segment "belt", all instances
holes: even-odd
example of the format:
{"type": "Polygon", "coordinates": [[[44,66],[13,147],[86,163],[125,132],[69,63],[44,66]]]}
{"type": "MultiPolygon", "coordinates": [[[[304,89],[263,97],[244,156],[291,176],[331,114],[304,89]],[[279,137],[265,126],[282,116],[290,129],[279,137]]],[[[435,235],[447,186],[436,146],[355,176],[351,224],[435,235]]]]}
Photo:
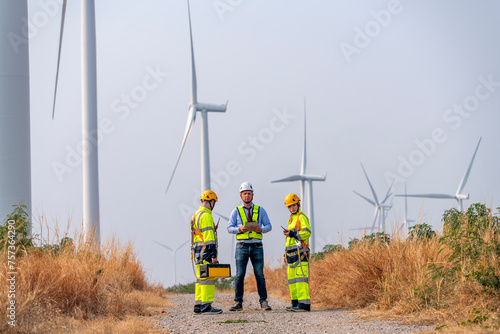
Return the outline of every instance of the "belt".
{"type": "Polygon", "coordinates": [[[262,246],[263,244],[262,242],[256,243],[252,243],[238,242],[238,244],[246,245],[251,246],[251,245],[262,246]]]}

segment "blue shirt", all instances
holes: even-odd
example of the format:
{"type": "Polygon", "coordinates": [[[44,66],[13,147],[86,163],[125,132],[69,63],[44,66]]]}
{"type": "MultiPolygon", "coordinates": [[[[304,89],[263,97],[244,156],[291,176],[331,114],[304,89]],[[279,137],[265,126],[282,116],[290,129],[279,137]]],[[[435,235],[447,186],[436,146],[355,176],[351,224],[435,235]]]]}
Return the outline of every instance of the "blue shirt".
{"type": "MultiPolygon", "coordinates": [[[[228,225],[227,229],[230,234],[236,234],[240,233],[239,227],[244,225],[243,224],[237,207],[232,212],[230,216],[228,225]]],[[[259,210],[258,223],[259,227],[262,229],[262,233],[266,233],[272,230],[272,226],[266,211],[262,206],[259,206],[259,210]]],[[[241,240],[237,240],[237,242],[242,243],[261,243],[262,241],[258,239],[243,239],[241,240]]],[[[248,216],[248,208],[243,204],[244,213],[248,216]]],[[[252,203],[250,209],[252,212],[254,204],[252,203]]]]}

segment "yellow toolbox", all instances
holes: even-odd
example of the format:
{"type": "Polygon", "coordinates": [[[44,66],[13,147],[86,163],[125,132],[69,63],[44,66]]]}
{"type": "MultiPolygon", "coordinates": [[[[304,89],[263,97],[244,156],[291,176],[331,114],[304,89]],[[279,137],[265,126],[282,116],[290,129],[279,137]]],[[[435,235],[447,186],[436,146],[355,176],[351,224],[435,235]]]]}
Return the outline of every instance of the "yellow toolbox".
{"type": "Polygon", "coordinates": [[[200,278],[226,278],[231,277],[230,264],[202,264],[204,265],[200,265],[200,278]]]}

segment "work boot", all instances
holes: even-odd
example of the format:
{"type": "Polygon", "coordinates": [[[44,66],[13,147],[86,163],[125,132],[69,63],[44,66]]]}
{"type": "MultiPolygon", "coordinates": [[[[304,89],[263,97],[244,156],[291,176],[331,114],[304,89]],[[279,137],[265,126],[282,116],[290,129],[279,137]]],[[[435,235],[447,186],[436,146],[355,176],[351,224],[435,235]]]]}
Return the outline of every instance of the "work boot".
{"type": "Polygon", "coordinates": [[[201,305],[195,305],[194,308],[193,314],[196,315],[200,315],[201,313],[201,305]]]}
{"type": "Polygon", "coordinates": [[[220,314],[224,312],[220,309],[210,308],[209,310],[202,312],[201,313],[201,314],[206,315],[211,315],[220,314]]]}
{"type": "Polygon", "coordinates": [[[242,305],[242,303],[236,302],[235,305],[230,308],[229,311],[241,311],[243,310],[242,305]]]}
{"type": "Polygon", "coordinates": [[[287,311],[291,311],[289,310],[293,307],[297,307],[298,305],[298,300],[291,300],[292,305],[287,307],[286,308],[287,311]]]}
{"type": "Polygon", "coordinates": [[[299,305],[295,307],[291,307],[289,311],[296,312],[309,312],[310,310],[310,305],[308,304],[299,304],[299,305]]]}
{"type": "Polygon", "coordinates": [[[265,311],[269,311],[273,309],[269,306],[269,305],[267,301],[263,301],[262,303],[261,301],[261,310],[265,311]]]}

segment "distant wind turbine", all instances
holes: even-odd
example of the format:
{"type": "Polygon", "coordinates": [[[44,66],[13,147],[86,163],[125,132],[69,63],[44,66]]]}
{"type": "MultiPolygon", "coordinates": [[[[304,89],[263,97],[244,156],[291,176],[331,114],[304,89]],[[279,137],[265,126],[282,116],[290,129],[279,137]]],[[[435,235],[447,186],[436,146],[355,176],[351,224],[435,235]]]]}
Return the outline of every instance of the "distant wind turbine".
{"type": "Polygon", "coordinates": [[[185,145],[192,129],[194,124],[197,112],[201,112],[201,187],[201,191],[211,189],[210,173],[209,150],[208,123],[207,112],[225,112],[227,107],[227,103],[224,105],[217,105],[198,102],[197,95],[197,85],[195,63],[190,13],[189,0],[187,0],[188,12],[191,50],[191,69],[192,73],[191,90],[191,100],[189,104],[189,110],[187,124],[175,166],[166,189],[167,193],[170,186],[177,167],[185,145]]]}
{"type": "MultiPolygon", "coordinates": [[[[91,139],[92,134],[97,135],[98,122],[97,113],[97,89],[96,56],[95,13],[94,0],[81,0],[81,22],[82,92],[82,132],[83,142],[87,144],[87,154],[83,154],[83,225],[84,241],[90,241],[93,237],[96,245],[100,245],[99,191],[98,168],[98,151],[97,138],[91,139]]],[[[61,54],[67,0],[63,0],[60,34],[53,106],[52,118],[54,118],[61,54]]]]}
{"type": "Polygon", "coordinates": [[[315,252],[315,236],[314,217],[312,181],[326,181],[326,173],[321,176],[306,174],[306,166],[307,162],[306,147],[306,101],[304,98],[304,137],[301,168],[300,174],[287,177],[282,179],[271,181],[273,183],[281,182],[285,182],[300,181],[301,195],[301,200],[308,206],[306,211],[306,205],[304,205],[304,210],[309,219],[312,231],[311,240],[311,252],[315,252]],[[307,196],[305,199],[305,194],[307,196]]]}
{"type": "MultiPolygon", "coordinates": [[[[28,214],[31,214],[31,170],[30,147],[30,109],[29,44],[24,39],[22,32],[25,25],[21,18],[28,17],[28,6],[27,1],[18,1],[0,1],[0,34],[2,38],[0,42],[0,221],[3,225],[6,216],[12,212],[12,205],[16,205],[22,200],[27,207],[28,214]]],[[[31,225],[28,231],[31,235],[31,225]]]]}
{"type": "Polygon", "coordinates": [[[426,194],[413,194],[409,195],[405,194],[406,195],[399,194],[395,196],[402,197],[415,197],[426,198],[447,199],[455,199],[457,202],[459,211],[464,211],[463,201],[469,199],[469,193],[465,194],[461,194],[465,186],[469,176],[474,160],[480,144],[482,137],[480,138],[477,145],[469,165],[461,181],[455,194],[438,194],[434,193],[426,194]]]}
{"type": "MultiPolygon", "coordinates": [[[[408,233],[409,223],[415,222],[415,220],[409,220],[407,217],[407,197],[405,196],[405,204],[404,215],[404,219],[402,227],[404,227],[405,234],[407,234],[408,233]]],[[[405,195],[407,194],[407,185],[405,182],[405,195]]]]}
{"type": "Polygon", "coordinates": [[[176,252],[190,241],[189,239],[176,248],[173,249],[161,243],[154,240],[153,240],[155,243],[171,251],[172,251],[173,259],[173,285],[176,285],[176,252]]]}
{"type": "Polygon", "coordinates": [[[375,207],[374,220],[371,229],[372,234],[378,217],[379,222],[378,231],[385,233],[386,229],[385,228],[385,222],[387,215],[388,211],[392,208],[392,203],[387,203],[388,199],[392,196],[391,190],[395,180],[393,180],[382,202],[379,202],[378,198],[371,183],[367,174],[364,168],[363,164],[361,164],[362,169],[370,187],[374,201],[368,198],[355,191],[353,192],[364,199],[375,207]]]}

